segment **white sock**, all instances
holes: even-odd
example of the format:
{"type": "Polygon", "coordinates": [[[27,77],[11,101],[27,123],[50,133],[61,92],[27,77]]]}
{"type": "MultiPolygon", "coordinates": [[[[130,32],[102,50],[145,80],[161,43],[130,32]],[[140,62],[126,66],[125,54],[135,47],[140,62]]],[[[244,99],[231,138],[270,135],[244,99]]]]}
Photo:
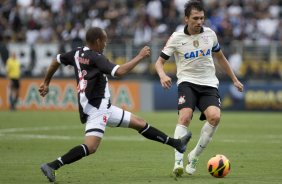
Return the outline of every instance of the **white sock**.
{"type": "MultiPolygon", "coordinates": [[[[183,125],[177,124],[175,130],[174,134],[174,138],[177,139],[181,137],[182,137],[187,134],[187,127],[183,125]]],[[[180,164],[183,164],[183,153],[178,152],[175,148],[175,162],[180,162],[180,164]]]]}
{"type": "Polygon", "coordinates": [[[215,132],[217,128],[217,126],[215,127],[208,122],[206,122],[203,126],[201,130],[201,134],[197,144],[193,150],[191,151],[190,156],[193,157],[198,157],[206,147],[208,144],[212,139],[212,137],[215,132]]]}

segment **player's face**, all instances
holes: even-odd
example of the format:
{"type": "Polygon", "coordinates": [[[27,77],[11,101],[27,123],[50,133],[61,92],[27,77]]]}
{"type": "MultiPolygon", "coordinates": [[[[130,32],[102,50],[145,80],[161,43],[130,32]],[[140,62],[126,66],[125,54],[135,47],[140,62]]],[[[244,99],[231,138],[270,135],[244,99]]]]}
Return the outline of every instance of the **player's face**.
{"type": "Polygon", "coordinates": [[[195,9],[192,9],[189,17],[185,16],[185,21],[188,26],[188,30],[190,34],[199,34],[202,26],[203,26],[205,16],[204,18],[204,11],[199,11],[195,9]]]}

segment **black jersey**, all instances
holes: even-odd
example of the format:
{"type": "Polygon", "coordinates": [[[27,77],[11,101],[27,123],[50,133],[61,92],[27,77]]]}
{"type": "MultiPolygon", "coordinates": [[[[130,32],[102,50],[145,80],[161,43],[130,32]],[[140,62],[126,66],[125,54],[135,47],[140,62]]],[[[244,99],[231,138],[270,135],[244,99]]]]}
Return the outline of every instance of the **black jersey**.
{"type": "Polygon", "coordinates": [[[57,55],[57,61],[65,65],[70,65],[74,67],[75,75],[77,83],[77,87],[79,108],[81,122],[85,123],[90,112],[95,106],[98,110],[101,104],[103,98],[108,100],[108,106],[110,106],[110,94],[108,86],[108,80],[106,74],[111,74],[113,77],[119,65],[112,64],[104,55],[89,49],[88,47],[80,47],[76,49],[66,53],[57,55]]]}

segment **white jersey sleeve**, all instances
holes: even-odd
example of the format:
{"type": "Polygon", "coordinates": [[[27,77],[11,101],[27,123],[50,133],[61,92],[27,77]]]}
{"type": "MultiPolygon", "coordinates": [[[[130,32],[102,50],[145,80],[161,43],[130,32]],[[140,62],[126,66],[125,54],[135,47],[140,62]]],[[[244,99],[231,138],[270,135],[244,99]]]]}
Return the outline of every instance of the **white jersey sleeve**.
{"type": "Polygon", "coordinates": [[[177,37],[175,31],[170,37],[167,42],[162,51],[162,53],[166,55],[167,57],[164,56],[164,59],[168,59],[169,57],[173,55],[176,50],[177,46],[177,37]]]}
{"type": "Polygon", "coordinates": [[[213,43],[212,52],[218,52],[220,50],[220,46],[218,41],[216,33],[213,31],[212,32],[213,36],[213,40],[214,42],[213,43]]]}

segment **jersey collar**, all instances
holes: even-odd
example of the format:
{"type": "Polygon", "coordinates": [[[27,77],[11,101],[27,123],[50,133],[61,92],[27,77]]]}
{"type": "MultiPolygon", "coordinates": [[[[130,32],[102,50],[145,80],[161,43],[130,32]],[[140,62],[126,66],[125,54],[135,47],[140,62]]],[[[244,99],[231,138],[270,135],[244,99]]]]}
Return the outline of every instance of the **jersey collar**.
{"type": "MultiPolygon", "coordinates": [[[[188,25],[185,25],[184,30],[184,32],[185,34],[190,36],[191,35],[188,31],[188,25]]],[[[203,33],[204,31],[203,27],[201,27],[200,33],[203,33]]]]}

